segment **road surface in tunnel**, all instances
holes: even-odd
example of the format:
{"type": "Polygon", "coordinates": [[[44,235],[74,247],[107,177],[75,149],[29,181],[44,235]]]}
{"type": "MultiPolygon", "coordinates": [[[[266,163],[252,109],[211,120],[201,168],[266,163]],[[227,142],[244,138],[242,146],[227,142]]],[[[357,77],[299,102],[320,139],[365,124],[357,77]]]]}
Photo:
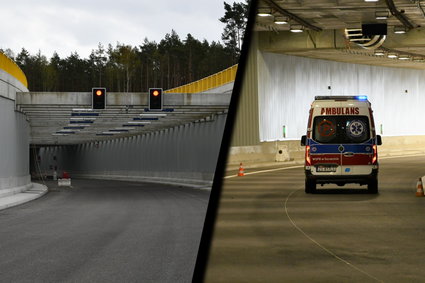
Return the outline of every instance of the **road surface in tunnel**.
{"type": "Polygon", "coordinates": [[[317,194],[304,194],[304,169],[298,166],[284,170],[266,171],[261,173],[226,179],[224,183],[209,258],[205,282],[383,282],[423,282],[425,275],[425,198],[416,197],[416,183],[419,177],[425,175],[425,156],[409,157],[381,159],[379,177],[379,194],[367,194],[365,186],[347,184],[344,188],[330,185],[320,188],[317,194]]]}
{"type": "MultiPolygon", "coordinates": [[[[56,187],[44,197],[20,206],[0,211],[0,282],[189,282],[192,276],[209,196],[209,191],[168,185],[130,182],[91,180],[72,180],[73,188],[56,187]]],[[[50,180],[49,187],[54,183],[50,180]]]]}

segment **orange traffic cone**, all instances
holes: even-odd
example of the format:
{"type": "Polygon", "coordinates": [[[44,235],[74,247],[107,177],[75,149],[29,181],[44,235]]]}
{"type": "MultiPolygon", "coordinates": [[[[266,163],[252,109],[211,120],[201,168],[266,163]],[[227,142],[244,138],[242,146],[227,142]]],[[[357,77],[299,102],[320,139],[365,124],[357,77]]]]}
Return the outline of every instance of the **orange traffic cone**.
{"type": "Polygon", "coordinates": [[[424,192],[422,182],[420,177],[417,183],[417,187],[416,196],[418,197],[422,197],[424,196],[424,192]]]}
{"type": "Polygon", "coordinates": [[[244,170],[241,162],[240,164],[240,168],[239,169],[238,176],[244,176],[245,175],[244,170]]]}

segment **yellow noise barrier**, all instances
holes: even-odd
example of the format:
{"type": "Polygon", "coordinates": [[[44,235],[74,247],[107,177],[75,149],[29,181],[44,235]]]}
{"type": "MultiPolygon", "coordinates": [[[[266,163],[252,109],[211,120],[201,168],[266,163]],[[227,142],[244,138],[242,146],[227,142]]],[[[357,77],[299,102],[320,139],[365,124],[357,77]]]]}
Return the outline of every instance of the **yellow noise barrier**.
{"type": "Polygon", "coordinates": [[[221,86],[231,82],[235,80],[238,65],[236,64],[224,70],[194,82],[178,87],[170,89],[165,91],[165,93],[197,93],[201,92],[221,86]]]}
{"type": "Polygon", "coordinates": [[[27,88],[28,88],[28,84],[27,79],[24,73],[16,63],[4,54],[0,52],[0,68],[9,74],[14,77],[19,81],[27,88]]]}

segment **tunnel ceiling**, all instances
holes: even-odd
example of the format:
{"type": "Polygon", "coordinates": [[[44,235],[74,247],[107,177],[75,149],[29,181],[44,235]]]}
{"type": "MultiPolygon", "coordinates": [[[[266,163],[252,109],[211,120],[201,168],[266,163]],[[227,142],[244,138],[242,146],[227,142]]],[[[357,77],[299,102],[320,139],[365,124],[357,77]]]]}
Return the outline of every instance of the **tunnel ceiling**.
{"type": "Polygon", "coordinates": [[[258,11],[270,10],[272,16],[261,17],[257,16],[255,29],[259,34],[259,47],[262,51],[279,53],[345,62],[394,67],[403,67],[421,69],[425,69],[425,1],[405,0],[380,0],[376,2],[366,2],[362,0],[339,0],[319,0],[315,1],[291,0],[259,0],[258,11]],[[365,48],[346,38],[346,29],[361,29],[362,24],[373,24],[376,23],[387,23],[387,35],[381,46],[365,48]],[[291,27],[302,26],[304,32],[296,33],[290,32],[291,27]],[[275,19],[282,19],[287,20],[288,24],[275,24],[275,19]],[[392,59],[387,57],[389,53],[396,53],[398,58],[392,59]],[[376,19],[376,15],[388,15],[388,19],[376,19]],[[406,33],[401,34],[395,33],[395,29],[405,29],[406,33]],[[384,51],[385,55],[376,55],[378,51],[384,51]],[[398,59],[404,57],[405,60],[398,59]]]}
{"type": "Polygon", "coordinates": [[[166,130],[177,127],[185,127],[192,123],[207,123],[213,121],[217,116],[227,112],[231,94],[216,94],[212,93],[204,94],[165,94],[163,111],[148,111],[147,93],[108,93],[106,110],[91,110],[91,93],[49,93],[27,92],[24,93],[17,93],[16,110],[25,113],[31,128],[30,143],[34,145],[50,145],[75,144],[119,138],[166,130]]]}

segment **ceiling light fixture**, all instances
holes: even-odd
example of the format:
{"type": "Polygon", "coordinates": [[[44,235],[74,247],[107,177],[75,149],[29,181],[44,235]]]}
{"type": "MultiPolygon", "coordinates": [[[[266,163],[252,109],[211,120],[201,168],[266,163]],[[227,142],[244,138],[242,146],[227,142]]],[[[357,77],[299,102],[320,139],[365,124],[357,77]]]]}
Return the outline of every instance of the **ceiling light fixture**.
{"type": "Polygon", "coordinates": [[[387,57],[390,58],[392,58],[393,59],[398,57],[398,54],[394,53],[388,53],[387,57]]]}
{"type": "Polygon", "coordinates": [[[276,16],[274,20],[274,23],[279,25],[288,24],[288,22],[287,18],[280,16],[276,16]]]}
{"type": "Polygon", "coordinates": [[[374,53],[374,55],[379,56],[384,56],[385,55],[385,51],[381,50],[377,49],[379,50],[375,50],[374,53]]]}
{"type": "Polygon", "coordinates": [[[394,29],[394,33],[398,34],[402,34],[406,33],[406,28],[403,26],[395,26],[394,29]]]}
{"type": "Polygon", "coordinates": [[[410,58],[410,56],[406,55],[399,55],[398,59],[401,60],[409,60],[410,58]]]}
{"type": "Polygon", "coordinates": [[[272,16],[271,11],[271,9],[267,8],[259,8],[258,11],[257,15],[260,17],[265,17],[272,16]]]}
{"type": "Polygon", "coordinates": [[[389,12],[387,11],[376,11],[375,14],[375,18],[378,20],[384,20],[388,19],[389,16],[389,12]]]}
{"type": "Polygon", "coordinates": [[[301,25],[291,25],[290,27],[290,31],[296,33],[304,32],[303,31],[303,26],[301,25]]]}
{"type": "Polygon", "coordinates": [[[366,2],[378,2],[380,0],[363,0],[366,2]]]}

